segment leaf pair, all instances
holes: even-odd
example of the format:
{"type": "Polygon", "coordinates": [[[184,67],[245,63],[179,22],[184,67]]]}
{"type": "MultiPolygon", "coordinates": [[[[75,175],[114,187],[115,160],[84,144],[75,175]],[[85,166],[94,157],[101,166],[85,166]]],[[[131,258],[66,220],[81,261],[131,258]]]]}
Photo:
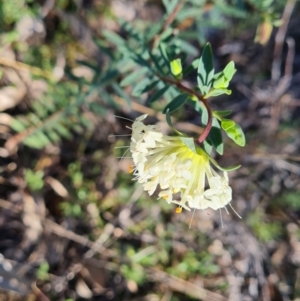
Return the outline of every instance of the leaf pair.
{"type": "Polygon", "coordinates": [[[212,50],[209,42],[204,48],[198,64],[198,74],[197,76],[198,86],[204,98],[207,98],[217,96],[224,94],[230,95],[232,91],[227,89],[232,78],[236,71],[234,64],[231,60],[230,64],[229,62],[222,72],[215,74],[213,63],[213,59],[212,50]]]}

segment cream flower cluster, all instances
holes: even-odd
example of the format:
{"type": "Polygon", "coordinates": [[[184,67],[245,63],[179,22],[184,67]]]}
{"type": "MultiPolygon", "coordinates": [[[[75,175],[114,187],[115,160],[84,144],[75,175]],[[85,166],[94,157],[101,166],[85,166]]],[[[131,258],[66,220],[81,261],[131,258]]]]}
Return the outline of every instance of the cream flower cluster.
{"type": "Polygon", "coordinates": [[[187,147],[179,137],[166,136],[161,133],[160,128],[154,125],[146,125],[142,122],[148,115],[143,115],[136,119],[132,126],[132,133],[130,149],[134,164],[133,172],[135,180],[142,184],[145,189],[151,196],[159,185],[160,189],[159,198],[163,198],[169,203],[174,203],[187,210],[194,209],[202,209],[211,208],[215,210],[222,208],[231,202],[232,198],[232,190],[228,183],[228,177],[226,171],[222,177],[211,167],[209,157],[201,148],[197,148],[197,154],[187,147]],[[205,190],[206,186],[210,187],[205,190]]]}

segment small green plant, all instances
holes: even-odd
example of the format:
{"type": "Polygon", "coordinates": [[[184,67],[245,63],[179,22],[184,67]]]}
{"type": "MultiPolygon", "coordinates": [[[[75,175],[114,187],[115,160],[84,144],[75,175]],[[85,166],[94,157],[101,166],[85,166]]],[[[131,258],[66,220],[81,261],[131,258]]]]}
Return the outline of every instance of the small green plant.
{"type": "Polygon", "coordinates": [[[282,226],[277,222],[266,222],[264,219],[263,213],[261,212],[253,212],[255,213],[251,213],[247,220],[247,222],[253,230],[254,232],[261,241],[266,242],[271,241],[278,238],[282,233],[282,226]]]}
{"type": "Polygon", "coordinates": [[[214,259],[212,255],[204,251],[199,254],[193,251],[188,251],[179,263],[168,269],[168,272],[176,276],[183,278],[188,278],[196,274],[200,274],[204,276],[208,276],[216,273],[219,271],[219,267],[213,261],[214,259]]]}
{"type": "Polygon", "coordinates": [[[43,280],[44,281],[49,279],[49,271],[50,267],[48,263],[48,262],[44,261],[46,262],[42,262],[39,267],[36,273],[36,277],[40,280],[43,280]]]}
{"type": "Polygon", "coordinates": [[[120,266],[120,270],[122,275],[123,275],[126,280],[132,280],[138,284],[140,285],[144,283],[147,278],[143,267],[142,265],[135,263],[131,263],[133,264],[124,264],[120,266]]]}
{"type": "Polygon", "coordinates": [[[34,171],[30,169],[25,169],[24,172],[24,179],[26,183],[28,188],[32,191],[35,191],[40,190],[44,187],[44,183],[43,176],[44,178],[44,173],[42,170],[34,171]]]}

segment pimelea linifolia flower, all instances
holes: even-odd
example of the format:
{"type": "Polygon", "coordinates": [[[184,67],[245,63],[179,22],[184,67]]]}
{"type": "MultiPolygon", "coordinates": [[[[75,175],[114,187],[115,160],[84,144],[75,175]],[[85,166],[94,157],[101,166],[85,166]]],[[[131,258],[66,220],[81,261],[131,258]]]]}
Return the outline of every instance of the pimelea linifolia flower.
{"type": "Polygon", "coordinates": [[[195,209],[203,209],[210,208],[216,210],[224,207],[232,201],[232,190],[228,183],[228,177],[226,171],[221,176],[211,167],[209,155],[202,149],[196,145],[196,152],[190,149],[182,140],[179,136],[169,136],[162,134],[159,127],[154,125],[146,125],[142,122],[148,115],[142,115],[133,122],[132,129],[132,133],[130,149],[134,163],[133,172],[135,180],[142,184],[145,189],[151,196],[159,186],[160,190],[158,197],[164,199],[169,203],[174,203],[178,205],[180,209],[184,208],[188,210],[195,209]]]}

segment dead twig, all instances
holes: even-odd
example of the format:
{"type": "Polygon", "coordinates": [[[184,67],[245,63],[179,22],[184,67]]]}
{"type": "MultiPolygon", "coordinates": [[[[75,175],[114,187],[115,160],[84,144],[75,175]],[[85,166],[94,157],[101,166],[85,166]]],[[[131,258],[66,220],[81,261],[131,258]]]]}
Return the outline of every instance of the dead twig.
{"type": "Polygon", "coordinates": [[[9,67],[19,71],[25,71],[30,73],[36,76],[40,76],[46,78],[50,80],[54,80],[52,73],[45,71],[39,68],[28,65],[11,59],[4,57],[0,57],[0,65],[7,67],[9,67]]]}
{"type": "Polygon", "coordinates": [[[273,56],[272,70],[271,73],[272,80],[275,81],[279,80],[280,76],[281,62],[282,51],[285,38],[287,29],[290,19],[293,10],[296,2],[296,0],[288,0],[285,7],[282,17],[282,23],[278,30],[278,31],[275,38],[275,44],[273,56]]]}
{"type": "Polygon", "coordinates": [[[193,283],[168,274],[155,268],[151,268],[147,270],[148,277],[154,282],[157,282],[165,284],[172,290],[187,295],[191,296],[197,300],[210,301],[228,301],[228,299],[219,294],[212,292],[197,285],[193,283]]]}

